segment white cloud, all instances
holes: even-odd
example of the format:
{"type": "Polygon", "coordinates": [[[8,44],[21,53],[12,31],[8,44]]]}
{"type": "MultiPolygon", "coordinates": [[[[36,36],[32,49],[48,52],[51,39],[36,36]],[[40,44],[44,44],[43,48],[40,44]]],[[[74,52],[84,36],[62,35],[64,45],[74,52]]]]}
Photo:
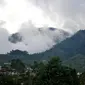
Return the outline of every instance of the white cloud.
{"type": "Polygon", "coordinates": [[[20,28],[21,24],[30,20],[31,20],[36,27],[43,27],[44,25],[51,26],[52,26],[66,30],[68,30],[74,32],[78,31],[80,29],[84,29],[85,27],[85,23],[84,25],[85,19],[85,0],[0,0],[1,4],[5,3],[4,7],[0,7],[0,20],[6,21],[6,25],[5,23],[3,27],[4,27],[11,33],[17,32],[20,28]],[[73,27],[72,25],[73,23],[73,27]]]}
{"type": "MultiPolygon", "coordinates": [[[[6,53],[12,51],[10,50],[14,50],[18,49],[24,51],[26,51],[30,54],[43,52],[50,49],[51,48],[57,43],[66,38],[67,36],[68,38],[68,33],[67,35],[63,34],[68,32],[64,32],[64,31],[59,29],[51,30],[47,27],[40,28],[36,28],[32,23],[31,21],[26,23],[25,23],[22,25],[20,30],[19,31],[19,32],[22,37],[22,41],[15,44],[12,43],[8,41],[8,38],[10,35],[6,29],[2,28],[0,28],[0,54],[6,53]]],[[[2,24],[5,22],[0,23],[2,24]]]]}
{"type": "Polygon", "coordinates": [[[85,20],[85,0],[26,0],[29,2],[30,1],[31,2],[38,7],[40,7],[44,12],[46,17],[47,15],[52,21],[56,22],[56,26],[58,26],[60,28],[64,28],[62,29],[68,30],[74,32],[78,31],[80,29],[85,29],[85,22],[84,24],[85,20]]]}
{"type": "Polygon", "coordinates": [[[9,33],[7,32],[8,31],[2,28],[0,28],[0,54],[6,53],[12,50],[12,48],[11,44],[8,40],[9,33]]]}
{"type": "Polygon", "coordinates": [[[53,47],[54,45],[67,37],[69,36],[67,34],[66,37],[64,33],[67,33],[62,30],[57,29],[53,31],[48,29],[48,27],[44,27],[39,29],[34,26],[30,20],[30,22],[24,23],[19,31],[19,32],[23,38],[22,42],[16,43],[18,44],[13,44],[13,49],[19,49],[24,51],[25,50],[29,52],[29,54],[37,53],[45,51],[53,47]]]}
{"type": "Polygon", "coordinates": [[[85,29],[85,0],[4,0],[0,0],[0,20],[4,22],[0,24],[0,47],[3,49],[0,52],[0,53],[4,53],[10,51],[12,49],[17,49],[26,50],[30,53],[32,53],[44,51],[50,48],[54,45],[55,45],[55,38],[62,40],[64,37],[62,33],[59,29],[61,29],[69,31],[73,33],[81,29],[85,29]],[[15,44],[11,44],[8,42],[8,38],[9,34],[6,30],[2,30],[1,27],[3,27],[9,31],[11,33],[17,32],[17,31],[21,33],[22,36],[23,34],[23,42],[22,42],[15,44]],[[53,32],[48,31],[47,27],[44,26],[53,26],[59,28],[57,31],[53,32]],[[42,32],[38,31],[37,27],[43,27],[43,28],[42,32]],[[27,22],[32,21],[32,23],[30,23],[27,22]],[[5,6],[4,4],[5,2],[5,6]],[[2,47],[3,46],[5,47],[2,47]]]}

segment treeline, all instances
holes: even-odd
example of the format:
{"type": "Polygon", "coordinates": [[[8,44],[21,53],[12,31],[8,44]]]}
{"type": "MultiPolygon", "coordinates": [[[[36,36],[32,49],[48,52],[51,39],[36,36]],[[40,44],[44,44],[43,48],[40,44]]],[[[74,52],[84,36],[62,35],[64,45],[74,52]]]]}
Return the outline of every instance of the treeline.
{"type": "Polygon", "coordinates": [[[81,83],[82,81],[80,83],[80,78],[81,77],[77,76],[77,74],[76,70],[66,66],[63,66],[59,58],[57,57],[52,57],[47,63],[46,61],[38,62],[34,61],[34,63],[30,65],[26,66],[28,65],[24,65],[24,63],[23,63],[19,60],[18,59],[12,60],[10,65],[11,67],[11,69],[14,69],[20,74],[14,75],[0,74],[0,85],[81,85],[79,84],[85,85],[81,83]]]}

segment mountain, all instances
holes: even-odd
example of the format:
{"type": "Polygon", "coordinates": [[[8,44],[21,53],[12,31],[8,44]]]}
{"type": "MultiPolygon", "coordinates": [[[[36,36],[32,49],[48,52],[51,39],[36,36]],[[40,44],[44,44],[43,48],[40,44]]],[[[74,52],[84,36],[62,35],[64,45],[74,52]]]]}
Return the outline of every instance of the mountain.
{"type": "Polygon", "coordinates": [[[51,51],[56,51],[56,55],[68,58],[76,55],[76,54],[80,54],[85,55],[85,30],[81,30],[79,31],[72,36],[73,37],[68,38],[60,43],[54,47],[51,51]]]}
{"type": "Polygon", "coordinates": [[[52,54],[53,52],[53,56],[56,55],[54,56],[59,56],[63,62],[64,65],[68,65],[74,68],[76,68],[77,71],[81,72],[85,71],[85,30],[81,30],[79,31],[72,36],[73,37],[68,38],[55,46],[53,46],[55,47],[50,50],[49,49],[49,53],[51,53],[52,54]]]}
{"type": "Polygon", "coordinates": [[[79,72],[81,72],[85,71],[85,55],[78,54],[74,56],[65,61],[63,61],[63,64],[69,66],[73,68],[77,68],[75,69],[79,72]]]}
{"type": "MultiPolygon", "coordinates": [[[[79,31],[72,36],[66,39],[58,44],[57,44],[52,48],[51,49],[41,53],[37,53],[35,54],[29,55],[26,51],[14,50],[9,53],[8,53],[2,57],[2,55],[0,55],[0,61],[4,61],[5,59],[5,61],[10,60],[14,58],[18,58],[22,60],[23,62],[27,63],[31,63],[35,60],[37,61],[44,60],[48,60],[50,57],[55,56],[59,56],[60,58],[63,62],[63,64],[72,66],[72,67],[77,69],[77,71],[84,71],[85,69],[85,30],[81,30],[79,31]],[[6,56],[7,60],[5,58],[6,56]]],[[[53,28],[52,31],[54,30],[53,28]]]]}
{"type": "MultiPolygon", "coordinates": [[[[81,30],[76,33],[71,37],[66,39],[60,43],[54,46],[52,49],[48,50],[45,52],[37,54],[33,54],[37,56],[38,55],[43,56],[41,55],[45,55],[43,57],[43,59],[45,59],[49,56],[60,56],[60,57],[62,60],[67,59],[69,59],[71,57],[77,55],[75,54],[80,54],[85,55],[85,49],[84,51],[85,47],[85,30],[81,30]]],[[[44,30],[40,29],[38,30],[42,32],[44,30]]],[[[55,30],[51,28],[49,28],[52,30],[55,30]]],[[[31,56],[33,56],[32,54],[31,56]]],[[[36,58],[37,60],[37,57],[36,58]]]]}
{"type": "MultiPolygon", "coordinates": [[[[37,56],[40,60],[41,59],[48,59],[49,56],[58,56],[62,59],[60,60],[66,60],[72,57],[77,55],[78,54],[85,55],[85,30],[81,30],[76,33],[71,37],[66,39],[60,43],[55,45],[54,47],[49,50],[46,51],[41,53],[38,53],[30,55],[28,56],[33,56],[31,57],[36,56],[36,60],[37,60],[37,56]],[[39,58],[38,56],[40,56],[39,58]]],[[[13,55],[15,54],[11,53],[9,54],[13,54],[13,55]]],[[[15,50],[14,52],[16,52],[15,50]]]]}

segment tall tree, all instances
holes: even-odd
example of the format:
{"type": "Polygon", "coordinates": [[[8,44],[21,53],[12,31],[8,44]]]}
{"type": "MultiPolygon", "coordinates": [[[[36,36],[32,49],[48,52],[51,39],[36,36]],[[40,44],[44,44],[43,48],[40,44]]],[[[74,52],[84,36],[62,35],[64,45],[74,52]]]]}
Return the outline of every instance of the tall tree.
{"type": "Polygon", "coordinates": [[[76,73],[77,72],[73,69],[69,68],[65,66],[62,66],[60,59],[56,57],[53,57],[48,63],[42,71],[42,74],[40,71],[37,75],[37,79],[36,77],[35,85],[79,85],[78,79],[76,73]]]}

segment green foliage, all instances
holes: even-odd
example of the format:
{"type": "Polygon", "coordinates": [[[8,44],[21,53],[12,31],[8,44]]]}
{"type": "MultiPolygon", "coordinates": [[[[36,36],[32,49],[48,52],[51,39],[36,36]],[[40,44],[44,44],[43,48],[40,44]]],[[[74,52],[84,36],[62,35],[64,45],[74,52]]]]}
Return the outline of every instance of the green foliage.
{"type": "Polygon", "coordinates": [[[77,75],[76,70],[66,66],[63,66],[59,58],[57,57],[52,57],[47,63],[34,61],[34,64],[30,65],[33,70],[34,71],[27,70],[29,71],[24,72],[26,71],[23,71],[25,67],[21,60],[17,59],[13,59],[11,62],[11,66],[12,68],[17,70],[20,74],[18,75],[0,75],[0,85],[21,85],[22,82],[24,85],[80,85],[77,75]],[[23,73],[21,71],[22,69],[23,73]]]}
{"type": "Polygon", "coordinates": [[[25,66],[23,62],[21,60],[17,59],[13,59],[11,62],[11,68],[14,69],[19,72],[23,72],[25,70],[25,66]]]}
{"type": "Polygon", "coordinates": [[[63,62],[62,64],[69,66],[72,68],[75,68],[77,72],[84,72],[85,70],[85,56],[80,54],[78,54],[69,59],[63,62]]]}
{"type": "Polygon", "coordinates": [[[45,64],[42,62],[40,62],[34,61],[33,65],[31,65],[31,69],[32,68],[34,73],[41,72],[42,72],[43,68],[44,70],[45,64]]]}
{"type": "Polygon", "coordinates": [[[85,85],[85,72],[83,72],[79,77],[81,85],[85,85]]]}
{"type": "Polygon", "coordinates": [[[76,73],[76,71],[75,70],[61,65],[61,62],[59,58],[54,57],[54,58],[51,59],[43,70],[41,74],[41,72],[37,74],[36,81],[35,80],[35,85],[79,85],[78,79],[76,73]]]}

